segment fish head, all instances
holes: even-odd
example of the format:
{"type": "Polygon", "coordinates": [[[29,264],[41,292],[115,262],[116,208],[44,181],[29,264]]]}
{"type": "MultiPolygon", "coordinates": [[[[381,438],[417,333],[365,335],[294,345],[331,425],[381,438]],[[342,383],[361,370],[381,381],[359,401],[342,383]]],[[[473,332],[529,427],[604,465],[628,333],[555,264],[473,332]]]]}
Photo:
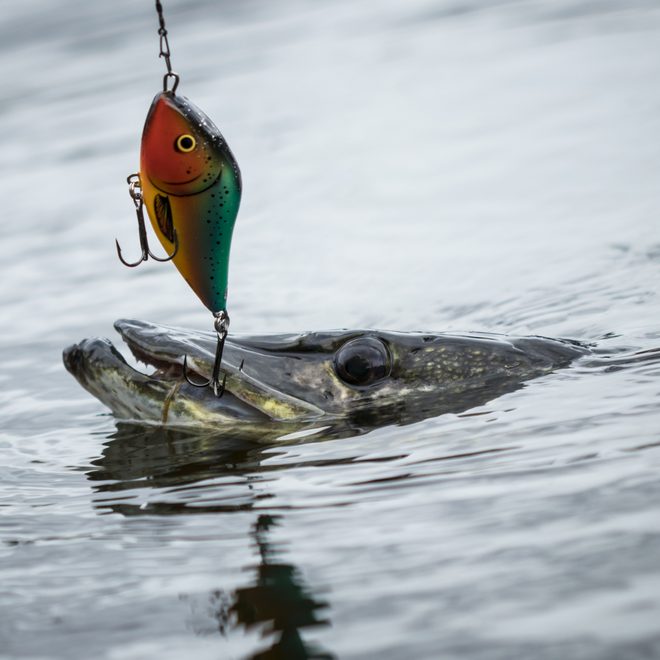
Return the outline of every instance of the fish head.
{"type": "Polygon", "coordinates": [[[213,185],[220,177],[224,168],[231,167],[234,175],[240,178],[237,164],[218,128],[204,113],[186,98],[168,91],[156,94],[146,119],[142,137],[140,163],[140,174],[160,192],[177,196],[187,196],[201,193],[213,185]]]}
{"type": "Polygon", "coordinates": [[[107,339],[86,340],[65,350],[64,363],[78,381],[122,419],[180,426],[233,427],[250,424],[255,428],[276,424],[303,424],[347,420],[361,428],[373,428],[392,423],[407,423],[448,412],[460,412],[523,386],[523,382],[568,364],[587,350],[576,344],[536,337],[513,338],[491,335],[462,335],[382,332],[370,330],[337,331],[251,337],[230,336],[225,343],[222,368],[226,377],[225,394],[218,399],[209,387],[195,388],[182,377],[184,355],[193,378],[208,378],[212,372],[216,340],[214,334],[121,319],[114,324],[135,357],[154,371],[147,374],[133,368],[107,339]]]}

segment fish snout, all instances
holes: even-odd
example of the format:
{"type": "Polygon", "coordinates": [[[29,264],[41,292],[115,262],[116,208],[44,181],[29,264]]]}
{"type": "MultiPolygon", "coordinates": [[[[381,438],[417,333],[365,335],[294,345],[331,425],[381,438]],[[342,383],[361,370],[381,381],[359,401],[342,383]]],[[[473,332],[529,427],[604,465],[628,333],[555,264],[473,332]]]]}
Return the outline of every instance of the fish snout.
{"type": "Polygon", "coordinates": [[[66,369],[80,381],[87,375],[94,366],[101,367],[106,367],[113,362],[124,362],[120,355],[108,339],[93,338],[91,339],[85,339],[64,349],[63,354],[63,362],[66,369]]]}
{"type": "Polygon", "coordinates": [[[76,375],[83,359],[83,352],[79,344],[74,344],[64,349],[62,356],[64,365],[68,372],[74,375],[76,375]]]}

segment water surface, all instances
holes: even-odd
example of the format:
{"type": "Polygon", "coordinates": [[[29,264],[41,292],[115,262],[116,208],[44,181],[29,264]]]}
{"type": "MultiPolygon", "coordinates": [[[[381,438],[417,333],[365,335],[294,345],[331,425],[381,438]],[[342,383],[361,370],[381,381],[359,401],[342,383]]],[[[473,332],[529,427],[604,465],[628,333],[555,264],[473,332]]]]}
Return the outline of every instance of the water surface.
{"type": "MultiPolygon", "coordinates": [[[[651,359],[614,370],[577,364],[461,415],[445,415],[407,426],[392,426],[351,438],[248,448],[224,436],[196,436],[121,426],[62,369],[61,349],[85,336],[108,335],[119,316],[206,329],[211,319],[171,266],[151,263],[131,271],[118,264],[112,240],[117,236],[130,259],[137,248],[137,232],[124,178],[136,169],[142,121],[161,80],[152,3],[25,0],[4,10],[0,25],[3,215],[0,363],[0,656],[8,658],[419,658],[660,658],[660,363],[651,359]]],[[[660,347],[660,9],[654,0],[533,0],[482,2],[472,0],[224,2],[171,0],[166,6],[175,68],[183,75],[180,89],[215,119],[232,146],[244,174],[244,202],[235,230],[230,285],[232,332],[260,333],[347,327],[538,334],[584,340],[606,354],[627,355],[660,347]]]]}

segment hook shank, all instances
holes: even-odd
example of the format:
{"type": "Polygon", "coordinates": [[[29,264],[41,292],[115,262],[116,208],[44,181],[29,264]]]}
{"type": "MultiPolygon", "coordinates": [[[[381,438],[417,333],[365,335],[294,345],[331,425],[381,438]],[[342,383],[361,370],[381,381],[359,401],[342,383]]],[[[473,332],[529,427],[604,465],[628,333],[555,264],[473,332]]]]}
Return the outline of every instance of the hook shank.
{"type": "Polygon", "coordinates": [[[214,325],[217,335],[216,351],[211,379],[201,381],[195,381],[190,378],[187,367],[187,356],[184,356],[183,369],[183,375],[186,381],[191,385],[195,387],[211,387],[216,397],[220,398],[224,394],[227,376],[226,371],[220,383],[220,373],[225,341],[228,333],[229,323],[229,316],[225,310],[222,310],[214,314],[214,325]]]}
{"type": "Polygon", "coordinates": [[[122,251],[117,239],[115,239],[118,256],[120,260],[125,266],[133,268],[145,261],[150,257],[158,262],[166,262],[172,260],[177,254],[179,245],[178,236],[175,229],[173,236],[174,248],[173,252],[165,257],[158,257],[152,253],[149,247],[143,209],[144,205],[139,174],[135,173],[130,175],[127,179],[129,186],[129,194],[135,206],[138,225],[139,239],[141,251],[141,255],[140,259],[132,263],[125,260],[122,255],[122,251]]]}

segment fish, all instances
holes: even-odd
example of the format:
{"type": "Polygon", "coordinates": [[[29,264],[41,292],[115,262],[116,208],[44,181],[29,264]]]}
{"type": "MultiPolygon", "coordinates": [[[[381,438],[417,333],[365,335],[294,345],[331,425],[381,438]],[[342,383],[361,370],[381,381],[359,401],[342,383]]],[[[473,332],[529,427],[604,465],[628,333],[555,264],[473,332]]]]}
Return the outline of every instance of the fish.
{"type": "Polygon", "coordinates": [[[170,254],[176,246],[173,263],[204,305],[213,313],[226,310],[227,302],[228,268],[231,242],[242,193],[241,173],[234,155],[219,130],[206,114],[185,97],[165,91],[156,95],[148,112],[142,135],[140,155],[140,182],[144,203],[154,231],[163,247],[170,254]]]}
{"type": "Polygon", "coordinates": [[[566,367],[591,351],[580,342],[539,337],[514,337],[482,333],[459,334],[400,332],[372,330],[342,330],[256,336],[233,336],[226,341],[223,365],[227,375],[224,397],[218,399],[209,388],[192,387],[182,376],[183,355],[187,355],[188,367],[200,376],[208,376],[213,367],[216,337],[213,333],[162,325],[145,321],[121,319],[114,326],[136,360],[147,366],[146,372],[131,366],[109,339],[91,338],[69,346],[62,355],[65,367],[85,389],[107,406],[118,420],[176,428],[216,429],[257,436],[272,433],[281,435],[324,424],[346,424],[355,429],[372,429],[391,424],[406,424],[451,412],[463,412],[523,386],[527,381],[566,367]]]}

